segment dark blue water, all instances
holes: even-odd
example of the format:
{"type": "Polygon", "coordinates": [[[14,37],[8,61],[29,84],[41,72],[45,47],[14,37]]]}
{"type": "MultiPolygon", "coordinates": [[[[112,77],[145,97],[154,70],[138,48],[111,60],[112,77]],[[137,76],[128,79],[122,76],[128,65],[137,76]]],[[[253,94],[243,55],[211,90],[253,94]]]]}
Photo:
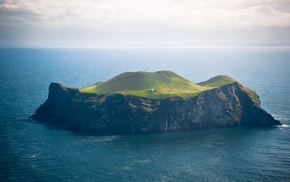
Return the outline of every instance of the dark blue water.
{"type": "Polygon", "coordinates": [[[0,181],[290,181],[290,48],[260,47],[258,48],[218,48],[174,49],[48,49],[0,49],[0,132],[1,136],[0,145],[0,181]],[[122,72],[139,70],[150,71],[171,70],[194,82],[200,82],[220,74],[229,75],[257,92],[261,96],[262,107],[283,123],[283,127],[265,128],[252,128],[218,129],[178,133],[134,136],[92,136],[80,135],[42,124],[26,119],[47,98],[49,82],[60,82],[70,86],[79,87],[106,80],[122,72]]]}

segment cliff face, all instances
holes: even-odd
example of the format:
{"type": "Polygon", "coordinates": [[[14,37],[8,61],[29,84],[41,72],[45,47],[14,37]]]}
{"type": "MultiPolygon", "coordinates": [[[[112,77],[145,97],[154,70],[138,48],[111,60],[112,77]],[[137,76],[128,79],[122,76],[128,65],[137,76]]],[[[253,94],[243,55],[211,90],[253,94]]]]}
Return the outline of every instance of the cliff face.
{"type": "Polygon", "coordinates": [[[260,108],[260,102],[256,93],[242,86],[238,81],[224,86],[202,92],[195,96],[185,99],[181,97],[170,97],[163,99],[151,99],[143,97],[115,94],[109,96],[79,92],[78,90],[64,87],[60,84],[52,83],[49,88],[49,96],[45,103],[39,107],[31,118],[37,120],[57,123],[63,125],[72,130],[86,132],[91,132],[97,134],[132,134],[153,133],[173,131],[181,131],[217,127],[246,126],[267,126],[280,125],[281,123],[273,118],[270,114],[260,108]]]}

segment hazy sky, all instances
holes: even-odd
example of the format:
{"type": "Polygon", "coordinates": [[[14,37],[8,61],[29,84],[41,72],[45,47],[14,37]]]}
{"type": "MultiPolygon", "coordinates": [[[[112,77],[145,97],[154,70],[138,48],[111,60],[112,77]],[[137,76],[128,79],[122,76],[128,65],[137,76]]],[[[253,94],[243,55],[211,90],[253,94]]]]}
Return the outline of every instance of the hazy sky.
{"type": "Polygon", "coordinates": [[[67,46],[71,47],[110,46],[196,46],[219,45],[290,45],[290,0],[0,0],[0,46],[54,46],[58,47],[67,46]]]}

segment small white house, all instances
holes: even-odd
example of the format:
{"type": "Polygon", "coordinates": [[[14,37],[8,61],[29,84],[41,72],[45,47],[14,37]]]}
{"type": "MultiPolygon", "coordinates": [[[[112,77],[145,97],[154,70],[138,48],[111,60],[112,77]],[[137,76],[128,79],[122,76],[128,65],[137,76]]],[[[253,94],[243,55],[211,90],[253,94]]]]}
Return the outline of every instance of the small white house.
{"type": "Polygon", "coordinates": [[[148,89],[149,92],[156,92],[156,90],[152,88],[148,89]]]}

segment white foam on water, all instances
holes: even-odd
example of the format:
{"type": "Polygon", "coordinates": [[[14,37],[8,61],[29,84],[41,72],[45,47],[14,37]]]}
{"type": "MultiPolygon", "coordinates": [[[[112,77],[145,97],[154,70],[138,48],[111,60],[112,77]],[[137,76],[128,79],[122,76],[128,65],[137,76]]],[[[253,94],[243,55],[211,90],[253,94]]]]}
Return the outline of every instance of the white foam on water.
{"type": "Polygon", "coordinates": [[[278,127],[286,128],[290,127],[290,125],[284,124],[283,124],[280,126],[278,127]]]}

